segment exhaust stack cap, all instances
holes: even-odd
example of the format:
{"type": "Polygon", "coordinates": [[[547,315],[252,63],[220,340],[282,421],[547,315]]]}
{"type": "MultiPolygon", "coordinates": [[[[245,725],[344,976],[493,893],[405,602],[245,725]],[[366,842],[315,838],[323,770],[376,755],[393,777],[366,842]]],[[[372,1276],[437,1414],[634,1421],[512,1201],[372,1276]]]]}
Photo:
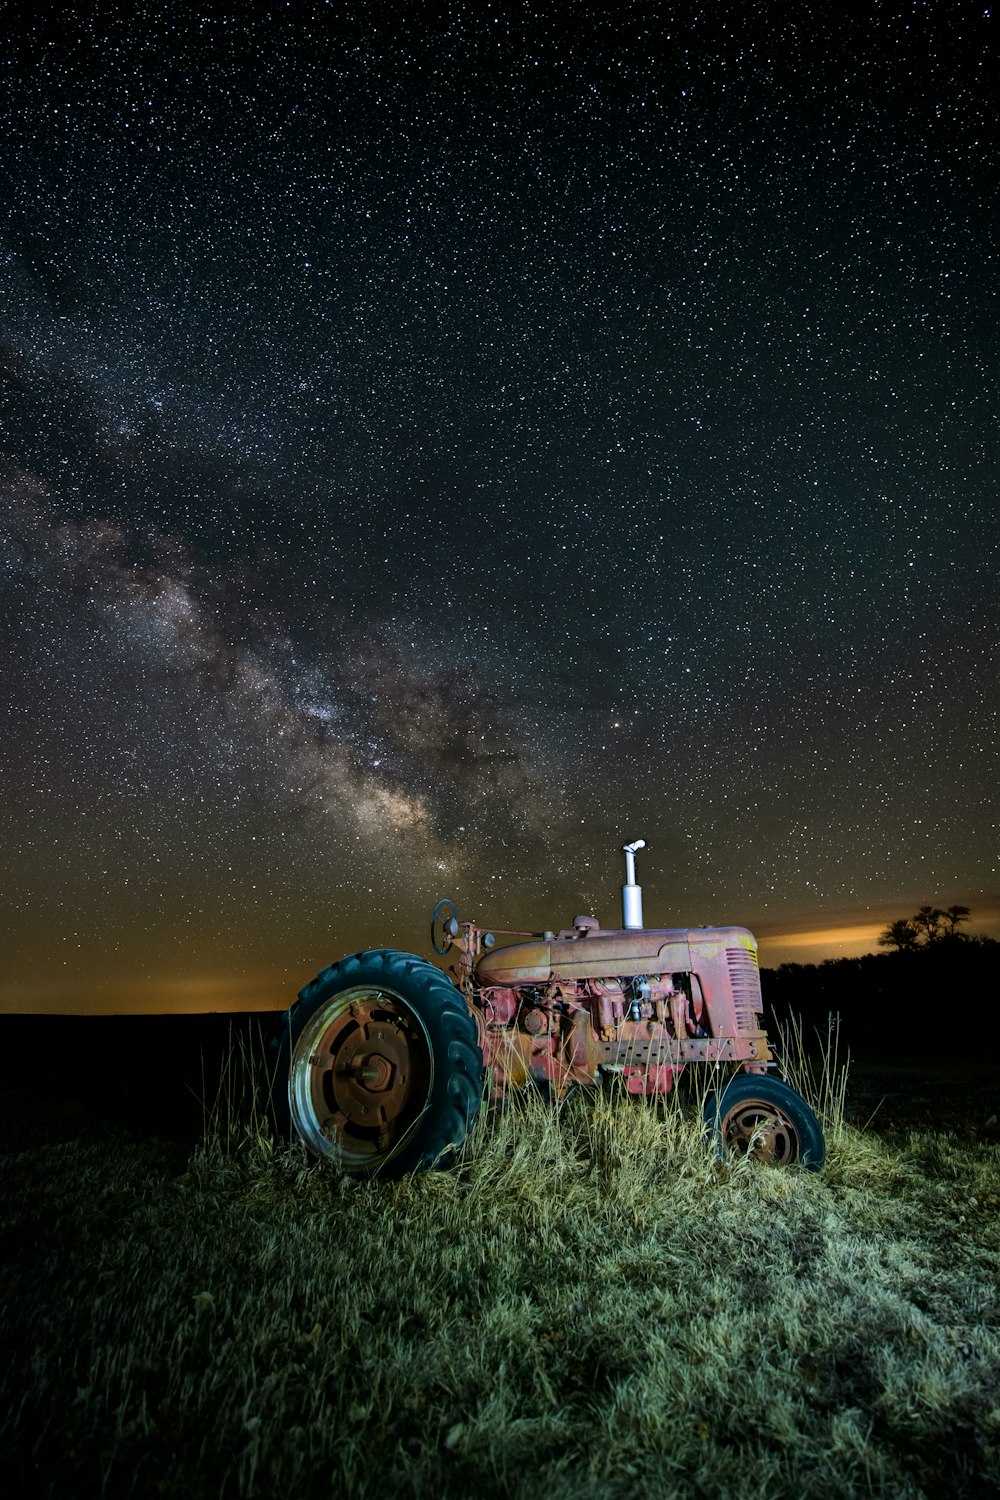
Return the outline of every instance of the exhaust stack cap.
{"type": "Polygon", "coordinates": [[[626,858],[626,883],[622,888],[623,925],[625,929],[639,929],[643,928],[642,897],[641,887],[636,883],[635,854],[645,847],[645,840],[639,839],[622,847],[626,858]]]}

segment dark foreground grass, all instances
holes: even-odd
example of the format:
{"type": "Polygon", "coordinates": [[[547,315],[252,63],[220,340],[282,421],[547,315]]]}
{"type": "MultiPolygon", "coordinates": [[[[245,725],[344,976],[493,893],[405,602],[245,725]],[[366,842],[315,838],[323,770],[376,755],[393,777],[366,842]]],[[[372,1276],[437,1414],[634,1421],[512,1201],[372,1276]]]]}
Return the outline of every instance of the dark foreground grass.
{"type": "Polygon", "coordinates": [[[711,1161],[700,1138],[696,1103],[652,1107],[607,1098],[571,1100],[559,1113],[540,1103],[487,1118],[457,1169],[390,1184],[358,1184],[311,1166],[299,1150],[276,1146],[252,1119],[238,1132],[218,1115],[195,1153],[120,1129],[10,1151],[3,1164],[5,1373],[0,1398],[0,1466],[9,1493],[44,1496],[387,1496],[718,1496],[722,1497],[983,1496],[1000,1488],[1000,1149],[971,1133],[893,1131],[883,1137],[831,1120],[829,1165],[823,1176],[711,1161]]]}

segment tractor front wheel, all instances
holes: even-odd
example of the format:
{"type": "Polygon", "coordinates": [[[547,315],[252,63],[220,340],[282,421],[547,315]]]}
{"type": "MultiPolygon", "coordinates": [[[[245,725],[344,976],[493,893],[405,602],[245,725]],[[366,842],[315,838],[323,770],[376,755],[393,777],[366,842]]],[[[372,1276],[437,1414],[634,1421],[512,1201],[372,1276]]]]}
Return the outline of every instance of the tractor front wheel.
{"type": "Polygon", "coordinates": [[[741,1073],[730,1081],[719,1094],[711,1094],[705,1104],[704,1118],[719,1155],[749,1155],[770,1165],[785,1166],[798,1165],[814,1171],[821,1170],[825,1160],[825,1144],[822,1129],[813,1111],[803,1098],[786,1083],[769,1075],[754,1075],[741,1073]]]}
{"type": "Polygon", "coordinates": [[[483,1063],[476,1023],[463,998],[440,970],[416,956],[387,949],[356,954],[324,970],[306,987],[285,1017],[275,1047],[273,1100],[279,1125],[296,1133],[316,1156],[352,1174],[393,1176],[434,1166],[463,1144],[479,1109],[483,1063]]]}

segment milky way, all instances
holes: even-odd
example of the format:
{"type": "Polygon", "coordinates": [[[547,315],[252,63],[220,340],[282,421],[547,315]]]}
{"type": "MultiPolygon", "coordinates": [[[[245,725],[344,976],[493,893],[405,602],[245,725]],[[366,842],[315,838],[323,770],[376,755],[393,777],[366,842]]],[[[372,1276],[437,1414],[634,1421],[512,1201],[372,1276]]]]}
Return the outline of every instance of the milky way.
{"type": "Polygon", "coordinates": [[[742,921],[772,935],[840,927],[860,938],[923,901],[967,903],[984,931],[1000,909],[998,858],[997,154],[994,23],[987,9],[935,4],[850,21],[808,6],[709,23],[699,12],[544,7],[331,16],[309,4],[262,18],[124,9],[99,21],[67,17],[4,33],[0,125],[5,211],[0,239],[0,589],[7,1006],[152,992],[161,975],[193,999],[231,983],[228,1003],[279,1004],[313,965],[365,944],[423,947],[426,910],[444,892],[499,926],[559,924],[581,909],[614,921],[621,841],[643,835],[648,919],[661,923],[742,921]]]}

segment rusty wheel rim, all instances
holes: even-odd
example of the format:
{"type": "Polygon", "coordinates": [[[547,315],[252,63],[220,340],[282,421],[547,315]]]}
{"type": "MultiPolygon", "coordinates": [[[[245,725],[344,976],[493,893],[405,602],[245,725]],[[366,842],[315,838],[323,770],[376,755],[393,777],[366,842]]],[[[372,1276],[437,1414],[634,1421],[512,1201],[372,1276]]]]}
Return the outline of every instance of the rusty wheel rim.
{"type": "Polygon", "coordinates": [[[728,1110],[722,1121],[722,1136],[726,1149],[736,1155],[752,1157],[770,1165],[785,1166],[793,1164],[799,1159],[800,1149],[798,1133],[791,1118],[777,1106],[770,1102],[750,1099],[741,1101],[728,1110]]]}
{"type": "Polygon", "coordinates": [[[405,1145],[424,1112],[433,1080],[433,1059],[429,1035],[421,1019],[400,995],[392,990],[365,986],[341,992],[319,1007],[304,1025],[292,1053],[289,1077],[289,1101],[293,1124],[314,1153],[349,1170],[371,1170],[389,1159],[405,1145]]]}

